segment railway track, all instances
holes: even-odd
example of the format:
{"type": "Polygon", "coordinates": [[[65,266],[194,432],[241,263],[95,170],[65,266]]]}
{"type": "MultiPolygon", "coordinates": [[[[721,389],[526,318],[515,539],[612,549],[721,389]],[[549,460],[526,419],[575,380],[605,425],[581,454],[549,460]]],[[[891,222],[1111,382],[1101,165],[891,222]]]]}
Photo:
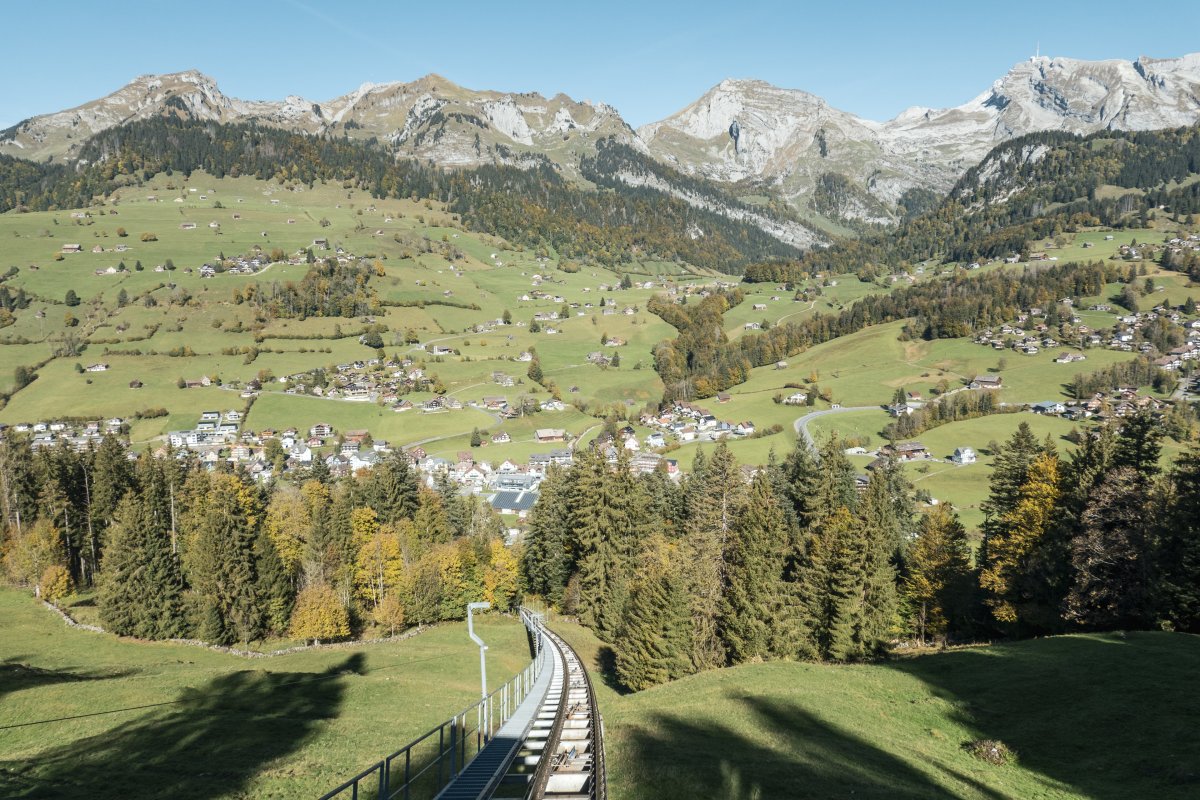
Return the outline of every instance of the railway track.
{"type": "Polygon", "coordinates": [[[532,800],[606,800],[606,788],[602,719],[588,672],[574,650],[560,637],[541,625],[541,644],[552,651],[553,669],[550,686],[529,731],[493,797],[522,797],[532,800]]]}

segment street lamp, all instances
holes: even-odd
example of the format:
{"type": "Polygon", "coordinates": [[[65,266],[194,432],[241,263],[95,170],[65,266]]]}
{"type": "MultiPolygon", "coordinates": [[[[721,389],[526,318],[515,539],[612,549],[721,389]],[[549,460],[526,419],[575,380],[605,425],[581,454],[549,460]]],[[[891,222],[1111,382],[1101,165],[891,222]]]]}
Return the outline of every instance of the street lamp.
{"type": "Polygon", "coordinates": [[[473,627],[473,619],[472,612],[478,610],[486,610],[491,608],[491,602],[474,602],[467,605],[467,610],[468,632],[471,640],[479,646],[480,650],[481,682],[481,698],[486,698],[487,694],[486,665],[486,655],[487,646],[475,633],[473,627]]]}
{"type": "Polygon", "coordinates": [[[485,741],[489,737],[490,729],[490,715],[487,700],[486,655],[487,645],[474,633],[472,611],[490,609],[491,605],[489,602],[472,602],[467,605],[467,617],[469,638],[480,647],[481,689],[481,699],[479,715],[480,729],[486,731],[484,735],[485,741]]]}

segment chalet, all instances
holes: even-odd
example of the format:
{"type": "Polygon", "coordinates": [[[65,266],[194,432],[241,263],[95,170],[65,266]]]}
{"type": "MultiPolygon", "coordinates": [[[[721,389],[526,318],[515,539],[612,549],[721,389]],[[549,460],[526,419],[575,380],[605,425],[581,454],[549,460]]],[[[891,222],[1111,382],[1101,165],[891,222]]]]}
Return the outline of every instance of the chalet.
{"type": "Polygon", "coordinates": [[[559,442],[566,441],[567,435],[564,429],[547,428],[545,429],[537,429],[535,435],[538,442],[559,442]]]}
{"type": "Polygon", "coordinates": [[[913,408],[906,403],[901,403],[888,406],[887,410],[890,416],[897,418],[904,416],[910,416],[913,412],[913,408]]]}
{"type": "Polygon", "coordinates": [[[481,401],[485,408],[492,411],[497,411],[506,409],[508,406],[507,398],[499,396],[488,396],[481,399],[481,401]]]}
{"type": "Polygon", "coordinates": [[[109,364],[105,363],[98,363],[87,366],[85,371],[94,373],[99,372],[107,371],[109,368],[109,364]]]}
{"type": "Polygon", "coordinates": [[[753,423],[748,421],[743,421],[734,426],[733,431],[734,434],[740,436],[749,436],[755,434],[755,427],[753,423]]]}
{"type": "Polygon", "coordinates": [[[62,245],[61,250],[62,253],[78,253],[82,252],[82,246],[77,243],[68,243],[62,245]]]}
{"type": "Polygon", "coordinates": [[[888,445],[881,448],[881,452],[894,457],[900,460],[914,460],[928,458],[929,454],[927,448],[922,444],[918,442],[902,442],[888,445]]]}
{"type": "Polygon", "coordinates": [[[716,395],[718,403],[727,403],[731,401],[732,397],[731,395],[725,392],[721,392],[716,395]]]}
{"type": "Polygon", "coordinates": [[[369,436],[368,430],[364,429],[352,429],[345,432],[345,439],[359,443],[364,442],[369,436]]]}
{"type": "Polygon", "coordinates": [[[760,303],[758,304],[753,304],[752,309],[755,311],[767,311],[767,305],[760,303]]]}
{"type": "Polygon", "coordinates": [[[968,385],[969,388],[974,390],[985,389],[989,390],[1002,388],[1002,376],[988,374],[975,377],[968,385]]]}
{"type": "Polygon", "coordinates": [[[491,436],[491,441],[496,444],[511,443],[511,436],[506,432],[502,431],[491,436]]]}
{"type": "Polygon", "coordinates": [[[783,399],[783,403],[786,405],[803,405],[807,400],[808,395],[804,392],[795,392],[783,399]]]}
{"type": "Polygon", "coordinates": [[[311,437],[324,439],[334,434],[334,427],[328,423],[317,423],[310,428],[309,432],[311,437]]]}

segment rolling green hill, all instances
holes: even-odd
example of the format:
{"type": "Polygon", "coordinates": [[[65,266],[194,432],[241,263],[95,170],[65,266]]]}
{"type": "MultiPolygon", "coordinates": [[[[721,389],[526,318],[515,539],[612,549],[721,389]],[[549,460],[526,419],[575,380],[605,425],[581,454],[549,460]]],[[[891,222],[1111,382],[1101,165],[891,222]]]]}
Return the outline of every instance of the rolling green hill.
{"type": "MultiPolygon", "coordinates": [[[[85,798],[174,797],[194,800],[243,797],[313,798],[469,705],[479,693],[478,656],[461,623],[444,624],[406,641],[307,650],[287,655],[253,660],[180,644],[142,642],[70,629],[25,593],[3,588],[0,597],[0,795],[10,798],[85,798]]],[[[489,679],[498,687],[530,661],[524,627],[511,619],[487,616],[477,624],[489,646],[489,679]]]]}
{"type": "MultiPolygon", "coordinates": [[[[895,799],[970,798],[979,800],[1193,798],[1200,789],[1200,742],[1191,731],[1200,707],[1190,683],[1200,666],[1200,637],[1163,633],[1115,634],[1058,637],[895,658],[876,665],[840,666],[775,662],[707,672],[635,694],[621,694],[597,680],[606,733],[611,795],[616,799],[713,797],[732,798],[866,798],[895,799]],[[967,754],[963,744],[980,739],[1000,740],[1017,753],[1016,762],[997,767],[967,754]]],[[[603,674],[607,648],[579,626],[560,621],[551,625],[566,636],[597,673],[603,674]]]]}

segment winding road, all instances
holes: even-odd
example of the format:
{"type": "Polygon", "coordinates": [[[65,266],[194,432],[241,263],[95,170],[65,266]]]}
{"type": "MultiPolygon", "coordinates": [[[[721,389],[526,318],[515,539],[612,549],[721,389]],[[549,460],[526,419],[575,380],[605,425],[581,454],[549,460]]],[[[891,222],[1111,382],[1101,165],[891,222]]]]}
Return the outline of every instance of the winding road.
{"type": "Polygon", "coordinates": [[[844,413],[881,410],[881,406],[877,405],[867,406],[841,407],[811,412],[795,420],[793,425],[796,432],[805,442],[811,451],[815,452],[817,448],[816,442],[808,429],[808,425],[813,419],[829,415],[844,413]]]}

